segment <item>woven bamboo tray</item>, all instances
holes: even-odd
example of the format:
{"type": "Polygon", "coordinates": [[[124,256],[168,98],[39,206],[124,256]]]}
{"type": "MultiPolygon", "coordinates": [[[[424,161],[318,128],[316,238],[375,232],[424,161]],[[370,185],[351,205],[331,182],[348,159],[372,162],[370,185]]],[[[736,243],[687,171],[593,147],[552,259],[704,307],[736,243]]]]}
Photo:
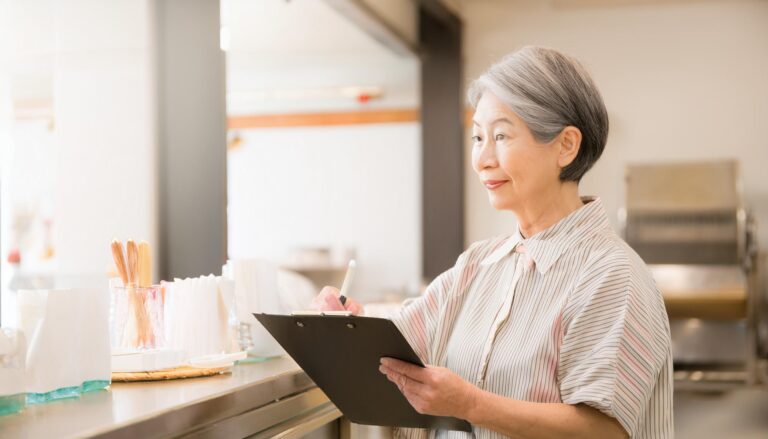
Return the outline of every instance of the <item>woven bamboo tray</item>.
{"type": "Polygon", "coordinates": [[[168,380],[200,377],[211,376],[229,372],[230,367],[204,368],[199,368],[184,366],[178,368],[155,371],[147,372],[114,372],[111,374],[112,382],[126,382],[149,381],[168,380]]]}

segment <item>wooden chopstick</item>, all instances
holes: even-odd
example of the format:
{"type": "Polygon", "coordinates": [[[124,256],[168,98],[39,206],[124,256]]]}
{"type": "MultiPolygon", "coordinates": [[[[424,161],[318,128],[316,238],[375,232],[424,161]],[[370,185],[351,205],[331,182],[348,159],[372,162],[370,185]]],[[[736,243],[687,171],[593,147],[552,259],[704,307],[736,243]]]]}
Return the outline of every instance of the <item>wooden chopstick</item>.
{"type": "Polygon", "coordinates": [[[124,286],[127,286],[129,280],[127,272],[126,264],[124,255],[123,250],[122,242],[116,239],[111,242],[111,248],[113,259],[120,277],[122,281],[124,286]]]}
{"type": "Polygon", "coordinates": [[[151,258],[150,245],[145,241],[141,241],[138,246],[138,283],[140,288],[147,288],[152,285],[151,264],[151,258]]]}
{"type": "Polygon", "coordinates": [[[128,270],[128,288],[127,292],[130,296],[130,300],[134,307],[134,315],[137,333],[134,342],[134,347],[139,347],[144,344],[146,337],[146,312],[144,308],[143,291],[136,291],[138,280],[138,248],[134,240],[130,239],[126,243],[128,270]]]}
{"type": "Polygon", "coordinates": [[[128,286],[133,287],[137,287],[138,275],[138,249],[136,244],[134,240],[129,239],[126,244],[127,250],[128,281],[128,286]]]}

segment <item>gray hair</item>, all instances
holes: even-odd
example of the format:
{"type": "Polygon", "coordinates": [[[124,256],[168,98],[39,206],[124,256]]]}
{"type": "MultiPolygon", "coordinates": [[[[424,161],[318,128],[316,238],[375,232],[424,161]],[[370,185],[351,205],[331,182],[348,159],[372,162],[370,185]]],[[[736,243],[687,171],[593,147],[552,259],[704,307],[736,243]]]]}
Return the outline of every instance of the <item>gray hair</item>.
{"type": "Polygon", "coordinates": [[[525,122],[535,139],[541,143],[551,142],[566,126],[574,126],[582,132],[582,140],[577,157],[561,171],[560,180],[578,182],[600,157],[606,144],[609,126],[607,111],[601,96],[590,76],[578,61],[555,50],[536,46],[526,46],[508,55],[492,66],[471,85],[468,94],[470,104],[475,108],[483,93],[490,92],[508,106],[525,122]]]}

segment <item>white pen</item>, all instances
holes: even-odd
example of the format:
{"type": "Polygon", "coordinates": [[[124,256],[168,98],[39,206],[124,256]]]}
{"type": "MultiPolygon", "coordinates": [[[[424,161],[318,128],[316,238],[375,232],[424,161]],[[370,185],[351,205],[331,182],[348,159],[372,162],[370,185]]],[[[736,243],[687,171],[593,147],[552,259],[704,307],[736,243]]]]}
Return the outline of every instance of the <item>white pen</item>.
{"type": "Polygon", "coordinates": [[[353,278],[356,265],[355,259],[349,260],[349,262],[347,271],[341,287],[339,299],[342,305],[345,305],[347,293],[353,278]]]}

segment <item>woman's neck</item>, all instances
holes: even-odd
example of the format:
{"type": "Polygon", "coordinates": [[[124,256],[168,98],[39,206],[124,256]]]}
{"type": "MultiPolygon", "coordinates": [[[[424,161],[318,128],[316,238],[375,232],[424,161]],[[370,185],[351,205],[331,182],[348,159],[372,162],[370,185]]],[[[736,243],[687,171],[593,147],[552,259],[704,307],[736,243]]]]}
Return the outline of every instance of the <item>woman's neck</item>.
{"type": "Polygon", "coordinates": [[[584,204],[581,199],[578,192],[578,183],[569,181],[559,184],[556,188],[540,197],[525,204],[519,210],[514,212],[518,221],[518,226],[521,233],[525,238],[530,237],[541,231],[546,229],[579,208],[584,204]]]}

